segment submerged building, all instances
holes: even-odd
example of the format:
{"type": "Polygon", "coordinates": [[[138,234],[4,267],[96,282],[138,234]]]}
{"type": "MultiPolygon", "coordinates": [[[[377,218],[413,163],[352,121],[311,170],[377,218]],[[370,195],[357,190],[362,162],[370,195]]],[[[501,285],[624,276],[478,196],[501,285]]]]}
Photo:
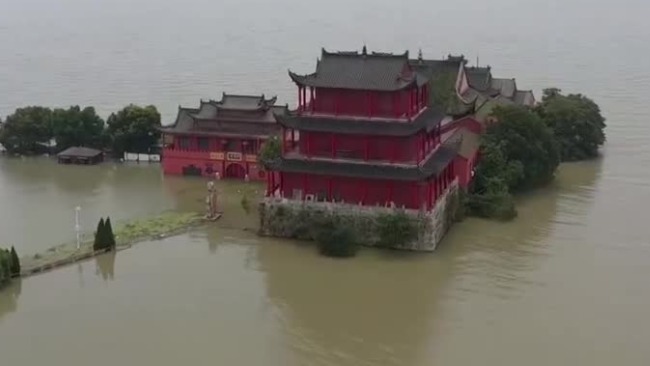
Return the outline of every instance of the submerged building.
{"type": "Polygon", "coordinates": [[[258,163],[258,153],[263,143],[270,137],[279,133],[280,127],[276,123],[274,115],[282,115],[288,111],[287,106],[275,106],[276,98],[265,99],[265,96],[233,95],[224,93],[221,100],[201,101],[199,108],[187,108],[179,107],[177,118],[171,126],[161,128],[163,139],[162,162],[163,170],[165,174],[211,176],[219,175],[226,178],[261,180],[266,179],[266,173],[258,163]]]}
{"type": "Polygon", "coordinates": [[[372,229],[378,215],[400,211],[419,223],[418,238],[401,249],[433,250],[444,235],[451,223],[458,203],[458,188],[469,185],[478,155],[479,136],[483,129],[482,123],[474,118],[476,99],[465,98],[469,83],[465,59],[461,56],[451,56],[441,60],[425,60],[420,53],[416,59],[410,59],[408,52],[397,54],[369,52],[365,48],[360,52],[330,52],[323,50],[313,73],[302,75],[289,71],[290,78],[298,86],[298,107],[293,111],[275,116],[281,128],[282,156],[269,163],[267,198],[261,205],[261,233],[268,235],[301,237],[287,226],[292,216],[296,219],[334,213],[342,215],[356,226],[365,228],[365,236],[370,245],[376,239],[372,229]]]}

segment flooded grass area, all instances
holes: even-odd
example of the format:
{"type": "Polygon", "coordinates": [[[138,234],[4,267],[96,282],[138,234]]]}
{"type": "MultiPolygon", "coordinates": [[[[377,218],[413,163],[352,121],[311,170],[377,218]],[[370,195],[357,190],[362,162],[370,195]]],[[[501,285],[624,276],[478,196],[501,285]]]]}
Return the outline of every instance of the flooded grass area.
{"type": "MultiPolygon", "coordinates": [[[[125,249],[138,242],[154,239],[160,239],[185,232],[205,222],[202,215],[191,212],[187,213],[167,212],[158,216],[130,221],[122,224],[118,223],[115,233],[117,251],[125,249]]],[[[94,233],[83,235],[78,249],[76,241],[52,247],[45,252],[21,258],[22,268],[22,275],[25,276],[41,272],[89,258],[99,253],[93,250],[94,233]]]]}

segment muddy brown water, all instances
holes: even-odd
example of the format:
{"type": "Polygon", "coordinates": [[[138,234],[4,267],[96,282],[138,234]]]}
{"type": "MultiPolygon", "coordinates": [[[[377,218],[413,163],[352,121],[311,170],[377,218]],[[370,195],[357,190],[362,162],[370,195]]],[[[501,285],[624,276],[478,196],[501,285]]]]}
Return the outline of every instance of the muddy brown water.
{"type": "MultiPolygon", "coordinates": [[[[221,91],[278,94],[281,102],[293,102],[296,93],[285,72],[288,67],[299,72],[311,71],[321,46],[337,49],[368,47],[385,51],[422,48],[426,56],[438,57],[459,52],[492,66],[497,77],[516,77],[521,88],[561,87],[569,92],[584,92],[598,101],[608,119],[608,142],[600,160],[563,165],[553,186],[520,198],[518,219],[507,224],[470,219],[454,227],[436,253],[421,255],[365,250],[352,260],[338,261],[320,257],[311,246],[262,238],[242,231],[211,227],[102,257],[20,281],[0,293],[0,352],[3,364],[16,365],[213,364],[272,365],[647,365],[650,358],[648,309],[650,305],[650,227],[646,214],[650,201],[650,157],[647,97],[650,93],[650,75],[646,64],[650,34],[645,15],[649,9],[644,0],[624,0],[614,3],[532,0],[525,5],[513,0],[446,2],[330,1],[327,5],[294,0],[282,0],[273,6],[257,1],[149,0],[101,2],[76,0],[0,2],[0,115],[21,104],[94,104],[103,115],[129,102],[155,103],[170,123],[179,104],[195,106],[199,98],[218,98],[221,91]]],[[[61,167],[45,159],[0,160],[0,243],[14,243],[24,254],[43,250],[49,243],[73,240],[73,208],[82,205],[82,227],[91,228],[105,211],[121,221],[161,211],[200,209],[204,182],[162,176],[156,166],[104,164],[98,167],[61,167]]],[[[224,216],[224,226],[250,225],[250,217],[232,211],[224,216]]]]}

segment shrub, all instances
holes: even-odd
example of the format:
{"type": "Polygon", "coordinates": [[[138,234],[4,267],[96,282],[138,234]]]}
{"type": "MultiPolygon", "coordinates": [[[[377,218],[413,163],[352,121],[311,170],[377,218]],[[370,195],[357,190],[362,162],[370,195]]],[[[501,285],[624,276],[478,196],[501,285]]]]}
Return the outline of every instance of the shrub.
{"type": "Polygon", "coordinates": [[[8,282],[11,278],[11,257],[10,252],[4,249],[0,249],[0,286],[8,282]]]}
{"type": "Polygon", "coordinates": [[[104,236],[104,228],[105,224],[103,218],[100,218],[100,220],[98,223],[96,231],[94,240],[93,249],[96,251],[103,249],[104,247],[105,240],[103,234],[104,236]]]}
{"type": "Polygon", "coordinates": [[[509,220],[515,218],[517,215],[512,195],[506,192],[502,192],[500,193],[489,193],[481,195],[475,194],[471,194],[467,196],[465,207],[469,214],[475,216],[485,218],[492,218],[502,220],[509,220]]]}
{"type": "Polygon", "coordinates": [[[316,234],[316,241],[318,245],[319,252],[325,256],[342,258],[355,256],[358,251],[359,244],[353,230],[348,226],[339,222],[340,223],[336,223],[331,218],[323,223],[316,234]]]}
{"type": "Polygon", "coordinates": [[[110,219],[108,216],[105,222],[104,233],[106,244],[105,248],[111,250],[115,249],[116,245],[116,241],[114,235],[110,219]]]}
{"type": "Polygon", "coordinates": [[[246,214],[247,215],[249,215],[251,210],[250,203],[250,202],[246,194],[244,194],[241,199],[240,203],[241,203],[242,208],[246,214]]]}
{"type": "Polygon", "coordinates": [[[403,247],[407,245],[418,238],[418,228],[415,222],[404,212],[397,212],[395,213],[383,214],[378,217],[377,222],[377,226],[379,237],[378,246],[383,248],[398,247],[403,247]]]}

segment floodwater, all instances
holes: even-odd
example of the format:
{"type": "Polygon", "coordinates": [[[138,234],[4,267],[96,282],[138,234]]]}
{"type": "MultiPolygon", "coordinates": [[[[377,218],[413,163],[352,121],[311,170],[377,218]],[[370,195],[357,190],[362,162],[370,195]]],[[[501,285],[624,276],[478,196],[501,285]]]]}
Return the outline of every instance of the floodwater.
{"type": "MultiPolygon", "coordinates": [[[[24,104],[94,104],[103,115],[130,102],[157,104],[170,123],[178,104],[195,105],[199,98],[218,98],[221,92],[277,94],[282,102],[293,102],[294,91],[285,70],[311,71],[321,46],[333,49],[368,48],[385,50],[422,49],[426,57],[459,53],[493,66],[496,76],[516,77],[521,88],[559,87],[569,92],[582,92],[597,100],[608,120],[608,142],[600,160],[563,165],[553,186],[521,198],[519,218],[509,224],[470,219],[454,227],[436,254],[411,254],[365,250],[355,259],[340,261],[320,257],[312,246],[259,238],[249,233],[216,227],[152,243],[26,279],[0,292],[0,353],[7,365],[88,365],[141,364],[176,365],[180,363],[266,365],[647,365],[650,359],[647,341],[650,337],[650,231],[646,212],[650,202],[650,133],[646,100],[650,92],[650,70],[644,62],[649,55],[650,30],[645,19],[650,7],[645,0],[598,2],[582,0],[514,0],[434,2],[421,0],[403,2],[370,0],[317,2],[283,0],[270,4],[262,1],[146,0],[0,0],[0,115],[24,104]]],[[[0,242],[11,242],[27,254],[43,249],[42,244],[73,239],[73,208],[82,205],[83,227],[93,226],[100,214],[125,219],[164,210],[200,207],[201,181],[162,177],[155,166],[60,167],[45,159],[21,160],[0,159],[0,242]]],[[[235,224],[240,214],[228,213],[224,217],[235,224]]]]}

